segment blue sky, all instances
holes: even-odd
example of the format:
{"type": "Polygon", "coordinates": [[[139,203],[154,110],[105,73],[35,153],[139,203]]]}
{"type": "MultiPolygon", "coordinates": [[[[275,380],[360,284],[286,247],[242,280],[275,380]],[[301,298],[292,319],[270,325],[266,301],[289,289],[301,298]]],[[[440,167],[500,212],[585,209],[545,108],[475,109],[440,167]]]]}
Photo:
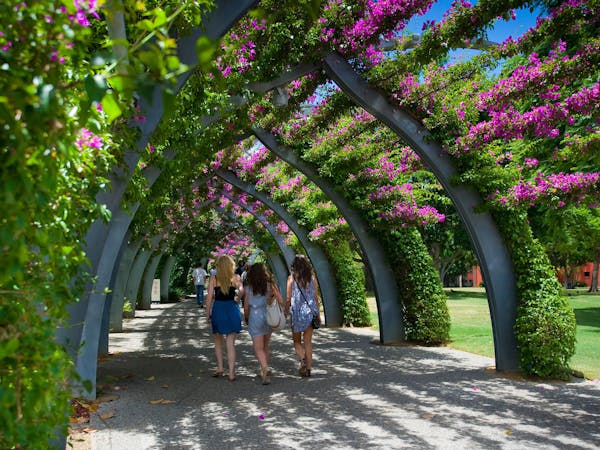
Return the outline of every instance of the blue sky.
{"type": "MultiPolygon", "coordinates": [[[[488,38],[491,40],[499,43],[503,41],[509,36],[516,38],[535,25],[536,17],[541,14],[539,10],[533,13],[529,12],[529,8],[516,10],[516,21],[507,22],[503,20],[498,20],[492,31],[489,31],[488,38]]],[[[415,16],[409,23],[406,30],[419,34],[421,33],[423,23],[427,20],[433,20],[438,21],[442,19],[443,15],[452,6],[452,1],[448,0],[440,0],[434,4],[430,10],[423,16],[415,16]]],[[[473,5],[477,3],[476,1],[471,1],[473,5]]]]}
{"type": "MultiPolygon", "coordinates": [[[[493,42],[502,43],[510,36],[514,39],[516,39],[536,24],[536,18],[541,15],[546,15],[538,9],[532,13],[528,8],[524,8],[515,10],[516,20],[506,21],[501,19],[497,20],[492,29],[488,30],[487,39],[493,42]]],[[[450,9],[453,2],[450,0],[440,0],[435,3],[425,15],[413,17],[405,29],[408,31],[417,34],[421,34],[422,30],[422,26],[425,21],[432,20],[438,22],[442,19],[445,12],[450,9]]],[[[477,50],[465,49],[460,49],[449,52],[449,57],[450,61],[456,61],[465,60],[470,58],[479,52],[477,50]]],[[[474,6],[477,2],[477,0],[471,2],[474,6]]],[[[492,72],[499,73],[499,68],[492,72]]]]}

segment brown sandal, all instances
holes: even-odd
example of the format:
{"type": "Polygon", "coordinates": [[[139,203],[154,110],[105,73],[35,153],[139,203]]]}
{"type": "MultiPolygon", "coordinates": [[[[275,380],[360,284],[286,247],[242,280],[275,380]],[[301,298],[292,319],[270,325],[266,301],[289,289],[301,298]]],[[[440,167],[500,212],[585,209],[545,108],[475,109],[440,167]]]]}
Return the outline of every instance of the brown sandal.
{"type": "Polygon", "coordinates": [[[262,384],[264,385],[268,385],[271,383],[270,376],[270,371],[268,368],[264,369],[261,368],[261,374],[262,384]]]}
{"type": "Polygon", "coordinates": [[[212,377],[217,378],[222,377],[224,375],[224,371],[222,370],[216,370],[212,375],[212,377]]]}
{"type": "Polygon", "coordinates": [[[301,365],[299,371],[299,375],[304,378],[307,370],[307,368],[306,364],[305,359],[302,359],[301,361],[301,365]]]}

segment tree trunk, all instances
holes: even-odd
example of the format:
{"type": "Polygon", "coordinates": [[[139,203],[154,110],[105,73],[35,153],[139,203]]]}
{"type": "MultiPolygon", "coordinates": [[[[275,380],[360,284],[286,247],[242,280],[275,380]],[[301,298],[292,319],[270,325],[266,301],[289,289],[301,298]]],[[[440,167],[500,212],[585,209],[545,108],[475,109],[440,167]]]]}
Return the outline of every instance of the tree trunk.
{"type": "Polygon", "coordinates": [[[564,288],[565,290],[568,289],[568,273],[567,266],[564,266],[563,270],[564,278],[564,288]]]}
{"type": "Polygon", "coordinates": [[[593,265],[591,282],[589,292],[594,292],[594,293],[598,292],[598,280],[600,261],[600,248],[597,248],[595,253],[595,257],[593,265]]]}

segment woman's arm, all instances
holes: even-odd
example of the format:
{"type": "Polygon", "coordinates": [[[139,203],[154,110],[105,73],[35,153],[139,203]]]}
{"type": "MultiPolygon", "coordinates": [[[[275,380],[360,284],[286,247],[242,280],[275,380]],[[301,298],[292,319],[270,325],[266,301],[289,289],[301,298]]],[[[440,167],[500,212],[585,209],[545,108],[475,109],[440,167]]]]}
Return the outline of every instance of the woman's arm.
{"type": "Polygon", "coordinates": [[[248,324],[249,318],[249,313],[250,309],[248,301],[246,300],[244,303],[244,320],[246,324],[248,324]]]}
{"type": "Polygon", "coordinates": [[[216,281],[214,276],[211,276],[209,280],[209,284],[208,288],[206,304],[206,320],[210,322],[212,311],[212,306],[214,294],[214,289],[216,281]]]}
{"type": "Polygon", "coordinates": [[[284,313],[286,317],[289,313],[291,307],[292,289],[292,279],[293,281],[292,275],[288,276],[287,285],[287,289],[285,306],[284,313]]]}
{"type": "Polygon", "coordinates": [[[314,282],[315,286],[315,300],[317,308],[318,309],[320,310],[320,302],[319,295],[320,297],[319,291],[320,293],[319,288],[318,282],[316,278],[317,277],[313,277],[314,282]]]}
{"type": "Polygon", "coordinates": [[[271,291],[273,294],[273,296],[277,301],[282,308],[284,307],[283,299],[281,295],[280,291],[278,287],[275,283],[271,283],[271,291]]]}

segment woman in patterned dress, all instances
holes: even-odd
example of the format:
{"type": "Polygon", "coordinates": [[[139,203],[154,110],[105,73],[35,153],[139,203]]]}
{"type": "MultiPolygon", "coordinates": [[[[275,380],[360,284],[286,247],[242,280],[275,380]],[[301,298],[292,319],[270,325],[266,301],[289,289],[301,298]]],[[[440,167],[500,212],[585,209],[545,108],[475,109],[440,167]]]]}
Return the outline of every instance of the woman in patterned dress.
{"type": "Polygon", "coordinates": [[[318,296],[318,284],[310,263],[307,257],[303,255],[296,255],[291,265],[291,274],[288,278],[285,312],[286,317],[291,310],[291,320],[293,341],[296,354],[300,362],[299,373],[301,377],[310,377],[312,366],[312,337],[313,333],[312,322],[313,314],[319,314],[320,306],[318,296]]]}

